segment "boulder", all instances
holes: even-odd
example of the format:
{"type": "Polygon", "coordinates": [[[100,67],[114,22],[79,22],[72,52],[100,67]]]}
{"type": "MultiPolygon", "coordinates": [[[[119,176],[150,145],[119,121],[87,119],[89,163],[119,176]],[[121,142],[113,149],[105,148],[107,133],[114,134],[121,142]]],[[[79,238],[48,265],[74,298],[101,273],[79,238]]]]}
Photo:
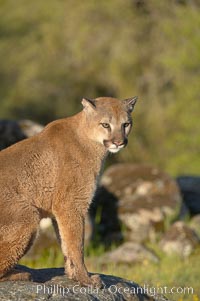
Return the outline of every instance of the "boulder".
{"type": "Polygon", "coordinates": [[[181,176],[177,178],[177,182],[178,184],[183,197],[183,201],[186,207],[188,208],[191,215],[200,214],[200,177],[198,176],[181,176]]]}
{"type": "Polygon", "coordinates": [[[37,134],[43,130],[44,126],[33,121],[29,120],[19,120],[18,123],[21,129],[25,135],[27,137],[31,137],[37,134]]]}
{"type": "Polygon", "coordinates": [[[199,243],[200,242],[198,237],[196,233],[182,221],[177,221],[170,227],[161,240],[159,244],[161,248],[166,254],[170,255],[174,253],[182,257],[188,257],[199,243]]]}
{"type": "Polygon", "coordinates": [[[191,218],[190,222],[189,226],[190,224],[190,228],[194,230],[200,239],[200,214],[198,214],[191,218]]]}
{"type": "Polygon", "coordinates": [[[0,120],[0,150],[1,150],[8,147],[17,142],[26,138],[27,137],[22,130],[19,125],[16,121],[6,120],[0,120]]]}
{"type": "Polygon", "coordinates": [[[95,201],[93,207],[93,213],[100,214],[99,218],[99,231],[103,239],[110,241],[115,238],[122,239],[122,233],[121,229],[123,228],[124,238],[129,241],[142,242],[149,240],[155,240],[157,233],[164,232],[167,223],[176,218],[181,206],[181,196],[176,182],[167,174],[152,166],[136,164],[116,164],[106,170],[102,177],[98,191],[95,197],[95,201]]]}
{"type": "Polygon", "coordinates": [[[64,274],[64,268],[42,269],[29,269],[23,266],[18,266],[19,270],[30,272],[32,274],[33,282],[20,282],[22,281],[14,282],[0,282],[0,301],[14,301],[18,300],[23,301],[54,301],[74,300],[89,301],[93,300],[98,301],[118,301],[122,300],[126,301],[156,301],[167,300],[163,295],[156,295],[152,296],[148,295],[148,287],[141,287],[135,283],[118,277],[103,275],[99,275],[104,283],[104,287],[100,289],[89,287],[81,287],[78,282],[68,279],[64,274]]]}
{"type": "Polygon", "coordinates": [[[102,256],[102,262],[104,263],[108,263],[110,262],[118,264],[119,263],[132,264],[140,262],[148,261],[152,261],[156,263],[160,262],[159,261],[158,257],[154,254],[155,253],[142,245],[134,242],[125,242],[113,251],[107,252],[102,256]]]}
{"type": "Polygon", "coordinates": [[[13,144],[18,142],[24,139],[32,136],[40,132],[44,127],[41,125],[32,121],[28,120],[15,121],[9,120],[0,120],[0,150],[1,150],[12,145],[13,144]]]}

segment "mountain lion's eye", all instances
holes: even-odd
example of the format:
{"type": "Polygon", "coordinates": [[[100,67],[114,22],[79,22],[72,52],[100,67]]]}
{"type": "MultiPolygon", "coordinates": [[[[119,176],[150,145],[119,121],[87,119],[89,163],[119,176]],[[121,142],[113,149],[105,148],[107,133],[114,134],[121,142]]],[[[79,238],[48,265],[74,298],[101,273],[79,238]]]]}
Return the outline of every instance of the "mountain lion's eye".
{"type": "Polygon", "coordinates": [[[128,127],[130,124],[131,123],[124,123],[124,127],[128,127]]]}
{"type": "Polygon", "coordinates": [[[101,125],[105,128],[110,128],[110,125],[107,123],[101,123],[101,125]]]}

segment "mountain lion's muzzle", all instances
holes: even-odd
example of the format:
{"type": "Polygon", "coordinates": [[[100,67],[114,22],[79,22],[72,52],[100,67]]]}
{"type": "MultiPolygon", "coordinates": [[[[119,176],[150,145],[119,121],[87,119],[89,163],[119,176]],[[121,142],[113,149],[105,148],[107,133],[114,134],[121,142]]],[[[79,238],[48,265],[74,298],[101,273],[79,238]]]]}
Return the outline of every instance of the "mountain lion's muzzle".
{"type": "Polygon", "coordinates": [[[106,148],[108,148],[108,149],[111,153],[115,153],[119,151],[121,149],[125,147],[126,147],[127,143],[128,143],[128,139],[126,138],[119,140],[114,139],[110,140],[104,140],[103,143],[106,148]]]}

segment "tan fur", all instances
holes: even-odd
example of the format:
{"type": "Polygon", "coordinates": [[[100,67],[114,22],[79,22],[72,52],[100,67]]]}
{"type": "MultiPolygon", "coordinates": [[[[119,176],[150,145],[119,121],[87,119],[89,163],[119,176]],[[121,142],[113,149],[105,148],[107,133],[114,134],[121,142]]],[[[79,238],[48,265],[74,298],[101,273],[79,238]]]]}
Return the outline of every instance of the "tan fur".
{"type": "Polygon", "coordinates": [[[94,194],[103,163],[108,151],[116,152],[125,146],[127,137],[131,129],[131,118],[130,114],[136,102],[135,98],[122,101],[112,98],[100,98],[93,100],[83,99],[82,103],[84,108],[81,112],[71,117],[55,121],[46,126],[42,132],[35,136],[20,142],[0,152],[0,277],[0,281],[11,280],[29,280],[27,273],[21,274],[13,268],[18,261],[28,250],[34,240],[41,218],[49,216],[54,220],[54,224],[60,237],[62,250],[65,258],[65,269],[68,277],[76,280],[85,285],[101,286],[101,282],[97,275],[90,278],[84,264],[83,252],[84,244],[84,222],[85,216],[94,194]],[[104,128],[106,122],[111,128],[104,128]]]}

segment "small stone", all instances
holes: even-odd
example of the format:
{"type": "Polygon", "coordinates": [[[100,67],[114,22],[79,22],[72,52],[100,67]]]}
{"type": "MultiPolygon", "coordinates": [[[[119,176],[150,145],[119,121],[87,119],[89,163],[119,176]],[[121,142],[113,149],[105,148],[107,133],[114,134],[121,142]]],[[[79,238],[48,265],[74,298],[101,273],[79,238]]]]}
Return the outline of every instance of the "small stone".
{"type": "Polygon", "coordinates": [[[173,224],[165,234],[160,242],[160,246],[163,251],[169,255],[174,253],[182,257],[188,257],[199,243],[200,242],[198,237],[196,233],[183,222],[182,221],[178,221],[173,224]]]}
{"type": "Polygon", "coordinates": [[[104,262],[110,262],[118,264],[119,263],[133,264],[134,263],[143,262],[146,260],[152,261],[157,263],[159,260],[157,256],[150,250],[144,246],[140,244],[132,242],[125,242],[120,246],[116,249],[103,255],[102,260],[104,262]]]}

